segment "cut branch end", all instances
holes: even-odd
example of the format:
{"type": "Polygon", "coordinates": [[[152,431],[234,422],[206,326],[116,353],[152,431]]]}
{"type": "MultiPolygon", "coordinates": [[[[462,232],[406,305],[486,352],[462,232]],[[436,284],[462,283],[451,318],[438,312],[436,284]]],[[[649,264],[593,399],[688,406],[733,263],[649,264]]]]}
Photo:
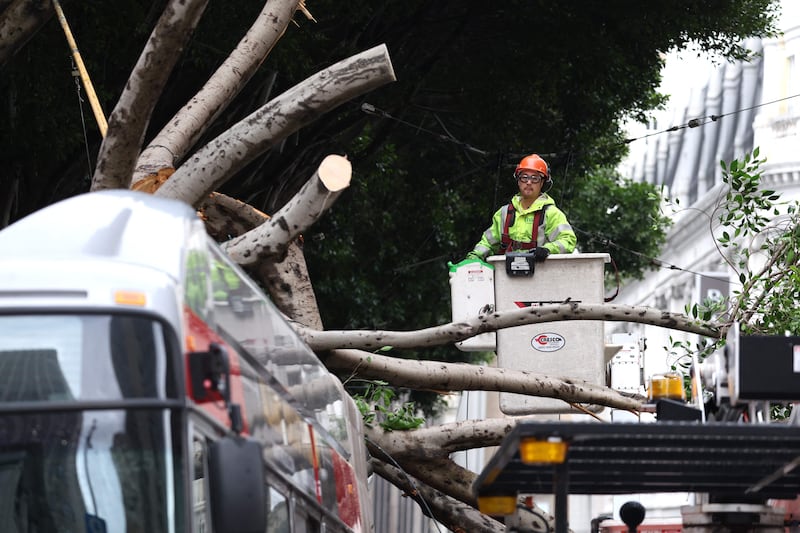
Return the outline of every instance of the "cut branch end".
{"type": "Polygon", "coordinates": [[[322,162],[318,170],[318,175],[320,180],[327,189],[333,192],[337,192],[349,186],[352,173],[352,167],[350,161],[345,157],[337,155],[328,155],[322,162]]]}

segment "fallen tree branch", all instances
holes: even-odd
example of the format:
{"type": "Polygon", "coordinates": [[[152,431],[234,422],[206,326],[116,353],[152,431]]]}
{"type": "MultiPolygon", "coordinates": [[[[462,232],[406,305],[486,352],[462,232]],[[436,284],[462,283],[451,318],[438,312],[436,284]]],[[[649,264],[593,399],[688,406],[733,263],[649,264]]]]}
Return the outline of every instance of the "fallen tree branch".
{"type": "Polygon", "coordinates": [[[416,483],[396,467],[373,457],[370,461],[373,468],[376,473],[400,489],[409,497],[415,500],[425,514],[434,518],[455,533],[506,533],[506,527],[488,516],[481,513],[471,506],[467,505],[421,483],[416,483]]]}
{"type": "Polygon", "coordinates": [[[418,390],[453,391],[475,390],[496,391],[554,398],[568,402],[596,404],[621,409],[637,411],[641,409],[641,401],[622,395],[612,389],[580,380],[565,378],[555,378],[527,371],[506,369],[468,364],[400,359],[357,350],[335,350],[322,355],[322,359],[328,368],[350,373],[354,376],[367,379],[381,379],[394,386],[405,387],[418,390]]]}
{"type": "Polygon", "coordinates": [[[344,60],[312,76],[269,102],[205,146],[179,168],[157,191],[157,195],[178,199],[194,205],[219,187],[251,161],[269,149],[276,142],[288,136],[344,102],[394,80],[395,76],[385,45],[380,45],[344,60]]]}
{"type": "Polygon", "coordinates": [[[4,64],[24,46],[52,17],[55,12],[53,4],[50,0],[15,0],[0,10],[0,67],[4,64]]]}
{"type": "MultiPolygon", "coordinates": [[[[315,329],[323,328],[313,287],[310,279],[301,245],[301,239],[293,239],[288,245],[284,259],[280,262],[270,261],[262,261],[248,268],[248,273],[266,289],[272,301],[282,312],[293,320],[315,329]]],[[[215,191],[198,206],[209,233],[217,242],[226,242],[231,239],[242,235],[267,222],[271,218],[253,206],[215,191]]]]}
{"type": "Polygon", "coordinates": [[[146,177],[166,168],[174,168],[220,114],[250,80],[285,31],[297,8],[299,0],[271,0],[266,3],[256,20],[236,47],[191,100],[179,110],[162,130],[151,141],[139,157],[132,181],[133,185],[146,177]]]}
{"type": "MultiPolygon", "coordinates": [[[[513,418],[493,418],[477,420],[466,420],[429,427],[402,431],[388,431],[375,427],[365,429],[367,437],[395,459],[401,461],[407,457],[411,459],[423,459],[448,455],[452,453],[476,448],[498,446],[506,435],[516,426],[517,422],[531,417],[515,417],[513,418]]],[[[541,417],[532,417],[535,419],[541,420],[541,417]]]]}
{"type": "Polygon", "coordinates": [[[267,221],[250,231],[223,244],[223,249],[237,263],[245,267],[251,266],[271,257],[280,257],[284,255],[289,243],[295,239],[322,216],[349,184],[352,171],[350,162],[344,157],[330,154],[323,160],[318,169],[311,178],[291,200],[267,221]]]}
{"type": "Polygon", "coordinates": [[[208,0],[171,0],[164,10],[150,36],[108,121],[108,132],[101,145],[97,163],[91,186],[91,191],[119,188],[128,190],[152,112],[175,65],[206,7],[208,0]]]}
{"type": "MultiPolygon", "coordinates": [[[[458,465],[447,457],[418,461],[408,458],[398,463],[405,473],[430,487],[477,509],[478,504],[472,492],[472,487],[478,475],[458,465]]],[[[551,531],[555,531],[555,517],[542,509],[532,502],[523,504],[524,495],[520,495],[518,505],[525,507],[525,513],[518,513],[517,518],[523,522],[516,525],[524,527],[511,531],[540,531],[543,525],[551,531]]]]}
{"type": "Polygon", "coordinates": [[[574,320],[594,320],[632,322],[646,324],[698,334],[703,336],[717,338],[721,334],[715,325],[690,319],[684,315],[641,306],[569,303],[545,305],[479,315],[469,320],[413,331],[355,330],[342,330],[320,331],[298,325],[296,329],[302,338],[316,351],[346,348],[373,350],[388,346],[399,348],[418,348],[452,344],[482,333],[521,325],[574,320]]]}

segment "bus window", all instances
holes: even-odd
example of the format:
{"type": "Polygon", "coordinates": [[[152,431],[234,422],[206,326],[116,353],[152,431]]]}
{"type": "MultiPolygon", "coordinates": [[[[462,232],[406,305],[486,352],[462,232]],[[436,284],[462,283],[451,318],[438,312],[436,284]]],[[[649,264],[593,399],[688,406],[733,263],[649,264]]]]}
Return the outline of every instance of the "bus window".
{"type": "Polygon", "coordinates": [[[201,319],[207,321],[210,319],[211,309],[209,296],[211,291],[210,287],[211,283],[211,278],[208,254],[203,250],[206,244],[205,240],[201,240],[198,246],[204,246],[200,249],[190,249],[187,254],[184,266],[185,270],[184,299],[186,305],[201,319]]]}
{"type": "Polygon", "coordinates": [[[198,533],[206,533],[210,531],[210,511],[207,498],[208,493],[206,451],[206,446],[203,438],[199,436],[195,436],[192,443],[193,457],[193,469],[192,496],[194,523],[194,531],[198,533]]]}
{"type": "Polygon", "coordinates": [[[301,499],[295,497],[294,502],[294,511],[293,515],[294,525],[293,533],[321,533],[321,525],[319,521],[308,514],[307,509],[303,504],[301,499]]]}
{"type": "Polygon", "coordinates": [[[269,499],[269,511],[267,517],[267,533],[291,533],[289,519],[288,501],[285,496],[273,487],[269,487],[268,497],[269,499]]]}

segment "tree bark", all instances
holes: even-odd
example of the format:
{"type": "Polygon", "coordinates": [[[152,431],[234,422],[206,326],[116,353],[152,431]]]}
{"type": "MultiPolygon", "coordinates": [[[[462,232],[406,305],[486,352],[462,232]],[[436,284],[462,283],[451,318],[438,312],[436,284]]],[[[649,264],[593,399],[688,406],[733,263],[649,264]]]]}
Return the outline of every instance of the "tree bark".
{"type": "Polygon", "coordinates": [[[385,45],[380,45],[336,64],[310,77],[265,105],[204,147],[178,169],[155,194],[180,200],[195,205],[225,182],[248,163],[267,150],[276,142],[315,120],[321,115],[343,103],[395,79],[394,74],[385,45]]]}
{"type": "Polygon", "coordinates": [[[653,325],[714,338],[720,337],[719,325],[690,319],[683,315],[641,306],[569,303],[546,305],[480,315],[468,320],[414,331],[348,330],[319,331],[298,326],[297,331],[306,342],[316,351],[321,351],[344,348],[373,350],[386,346],[398,348],[421,348],[454,343],[488,331],[529,324],[574,320],[592,320],[632,322],[653,325]]]}
{"type": "MultiPolygon", "coordinates": [[[[477,502],[471,489],[477,476],[472,472],[458,465],[447,457],[454,451],[497,445],[522,416],[514,419],[472,420],[430,428],[397,432],[389,432],[374,428],[367,430],[366,437],[371,456],[393,461],[408,475],[413,476],[419,482],[467,505],[477,508],[477,502]],[[442,435],[449,435],[449,439],[442,439],[442,435]]],[[[553,531],[555,527],[555,517],[531,502],[526,502],[522,496],[518,504],[526,509],[526,513],[519,513],[519,518],[529,531],[538,531],[544,523],[553,531]]]]}
{"type": "Polygon", "coordinates": [[[328,368],[350,373],[355,376],[367,379],[381,379],[394,386],[405,387],[417,390],[454,391],[473,390],[498,391],[554,398],[570,403],[582,403],[597,404],[615,408],[637,411],[641,408],[641,401],[620,394],[612,389],[583,381],[566,378],[555,378],[531,372],[480,366],[469,364],[399,359],[356,350],[334,350],[321,357],[328,368]]]}
{"type": "Polygon", "coordinates": [[[379,475],[405,492],[405,494],[415,500],[425,514],[434,518],[455,533],[504,533],[506,530],[505,526],[495,520],[471,507],[421,483],[416,482],[398,468],[373,457],[370,462],[375,472],[379,475]]]}
{"type": "Polygon", "coordinates": [[[150,37],[132,72],[128,82],[109,119],[108,132],[101,146],[91,187],[92,191],[117,188],[129,189],[133,173],[152,112],[175,64],[207,5],[208,0],[172,0],[165,9],[150,37]]]}
{"type": "Polygon", "coordinates": [[[282,259],[286,252],[287,244],[297,238],[301,232],[310,226],[329,209],[343,189],[349,186],[352,171],[350,162],[342,156],[330,155],[323,160],[315,174],[292,199],[267,222],[245,234],[225,243],[222,247],[234,261],[243,266],[249,267],[276,256],[282,259]]]}
{"type": "Polygon", "coordinates": [[[506,435],[513,429],[518,421],[530,417],[516,417],[512,418],[496,418],[477,420],[467,420],[430,427],[401,431],[385,431],[380,428],[367,428],[366,433],[367,438],[397,460],[414,459],[425,459],[449,455],[455,452],[484,447],[498,446],[506,435]]]}
{"type": "Polygon", "coordinates": [[[269,0],[265,5],[254,23],[236,47],[195,96],[182,108],[174,116],[149,144],[139,157],[132,181],[134,185],[148,175],[152,175],[165,168],[174,168],[220,114],[230,103],[252,77],[285,31],[301,0],[269,0]]]}
{"type": "Polygon", "coordinates": [[[23,47],[54,14],[54,8],[50,0],[18,0],[11,2],[0,2],[0,67],[4,64],[23,47]]]}
{"type": "Polygon", "coordinates": [[[265,261],[258,264],[253,270],[255,276],[268,291],[273,302],[284,314],[296,322],[315,329],[322,329],[323,325],[313,287],[299,240],[295,240],[288,246],[284,260],[279,262],[265,261]]]}

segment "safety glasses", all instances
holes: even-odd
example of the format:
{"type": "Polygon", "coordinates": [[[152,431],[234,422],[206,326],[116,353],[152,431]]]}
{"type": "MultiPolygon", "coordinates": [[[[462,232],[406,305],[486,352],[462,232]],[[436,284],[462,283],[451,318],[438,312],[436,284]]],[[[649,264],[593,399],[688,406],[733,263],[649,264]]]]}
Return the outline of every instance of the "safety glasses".
{"type": "Polygon", "coordinates": [[[544,177],[540,175],[518,174],[516,177],[518,181],[525,183],[529,182],[535,184],[539,183],[543,181],[544,177]]]}

